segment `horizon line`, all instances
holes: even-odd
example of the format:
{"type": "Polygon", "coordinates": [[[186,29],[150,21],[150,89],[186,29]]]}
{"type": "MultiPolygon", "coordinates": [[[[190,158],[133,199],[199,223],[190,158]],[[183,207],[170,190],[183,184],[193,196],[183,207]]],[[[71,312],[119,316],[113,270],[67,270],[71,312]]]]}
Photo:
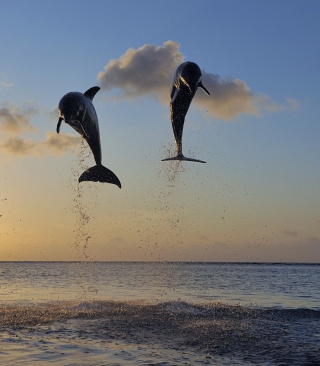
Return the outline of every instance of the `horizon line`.
{"type": "Polygon", "coordinates": [[[135,261],[115,260],[104,261],[98,260],[2,260],[0,263],[155,263],[186,264],[267,264],[274,265],[278,264],[287,265],[320,265],[320,262],[281,262],[277,261],[273,262],[267,261],[176,261],[172,260],[168,261],[164,260],[146,261],[139,260],[135,261]]]}

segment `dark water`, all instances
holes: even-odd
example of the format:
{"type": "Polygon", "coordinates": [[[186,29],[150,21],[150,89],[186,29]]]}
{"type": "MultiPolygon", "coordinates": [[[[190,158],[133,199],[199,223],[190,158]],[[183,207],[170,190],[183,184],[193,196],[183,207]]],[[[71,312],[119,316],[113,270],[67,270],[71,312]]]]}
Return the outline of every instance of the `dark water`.
{"type": "Polygon", "coordinates": [[[8,365],[25,364],[47,364],[51,362],[61,365],[320,365],[320,265],[292,264],[172,263],[89,263],[33,262],[15,263],[1,262],[0,267],[0,359],[8,365]]]}

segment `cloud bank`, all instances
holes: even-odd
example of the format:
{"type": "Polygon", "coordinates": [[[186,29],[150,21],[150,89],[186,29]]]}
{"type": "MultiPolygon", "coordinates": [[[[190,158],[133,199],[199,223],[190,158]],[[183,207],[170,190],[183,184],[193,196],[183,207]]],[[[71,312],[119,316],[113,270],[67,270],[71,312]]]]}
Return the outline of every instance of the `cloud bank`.
{"type": "MultiPolygon", "coordinates": [[[[65,153],[79,144],[81,139],[79,136],[70,134],[56,134],[56,132],[47,132],[45,139],[41,141],[23,138],[22,135],[27,132],[35,132],[38,130],[31,124],[31,119],[40,112],[37,104],[33,102],[24,103],[23,107],[19,107],[15,105],[6,102],[1,104],[0,105],[0,130],[6,135],[10,135],[4,141],[0,142],[0,152],[7,155],[16,156],[33,156],[42,157],[49,154],[50,155],[59,156],[65,153]]],[[[50,111],[49,116],[52,114],[50,111]]]]}
{"type": "Polygon", "coordinates": [[[11,134],[19,134],[26,131],[35,131],[35,129],[30,123],[30,118],[38,113],[39,109],[37,104],[32,102],[27,102],[20,108],[7,102],[5,102],[0,105],[0,131],[11,134]]]}
{"type": "Polygon", "coordinates": [[[59,135],[54,132],[47,132],[45,141],[35,141],[31,139],[26,140],[20,137],[13,137],[8,139],[2,143],[0,143],[0,152],[4,153],[8,155],[21,156],[35,156],[42,157],[48,154],[56,156],[59,156],[65,153],[71,148],[75,147],[80,144],[81,138],[70,134],[59,134],[59,135]]]}
{"type": "MultiPolygon", "coordinates": [[[[174,41],[168,40],[161,46],[147,44],[136,49],[130,48],[118,59],[111,60],[105,67],[104,71],[99,72],[98,79],[103,90],[107,91],[110,97],[115,100],[126,100],[143,96],[150,95],[156,98],[162,103],[168,105],[170,92],[169,87],[171,78],[175,69],[184,61],[184,56],[179,50],[180,44],[174,41]]],[[[208,96],[199,89],[193,102],[200,110],[208,113],[211,117],[229,121],[241,114],[258,115],[262,109],[275,112],[283,110],[293,110],[299,107],[299,103],[294,100],[287,100],[287,105],[279,105],[266,95],[253,93],[244,81],[237,79],[223,79],[219,75],[203,71],[203,83],[212,95],[208,96]]]]}

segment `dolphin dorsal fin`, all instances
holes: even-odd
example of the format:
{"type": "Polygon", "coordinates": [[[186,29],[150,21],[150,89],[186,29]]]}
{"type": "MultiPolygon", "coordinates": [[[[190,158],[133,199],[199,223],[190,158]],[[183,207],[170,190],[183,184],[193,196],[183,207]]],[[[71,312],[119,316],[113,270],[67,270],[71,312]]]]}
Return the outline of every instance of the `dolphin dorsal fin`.
{"type": "Polygon", "coordinates": [[[100,89],[100,87],[96,86],[93,87],[87,90],[84,94],[84,95],[92,101],[95,95],[100,89]]]}

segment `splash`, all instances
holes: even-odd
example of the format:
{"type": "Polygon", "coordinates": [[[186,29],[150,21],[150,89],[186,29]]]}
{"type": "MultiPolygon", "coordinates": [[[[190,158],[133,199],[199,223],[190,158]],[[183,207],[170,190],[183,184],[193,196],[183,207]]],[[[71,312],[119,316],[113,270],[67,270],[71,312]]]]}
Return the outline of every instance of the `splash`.
{"type": "MultiPolygon", "coordinates": [[[[73,200],[70,210],[75,217],[74,235],[74,249],[75,247],[77,261],[75,265],[79,265],[83,262],[88,262],[92,264],[92,258],[89,253],[90,251],[90,240],[94,238],[94,233],[93,228],[89,226],[90,222],[94,219],[94,212],[98,202],[97,197],[99,190],[98,186],[93,182],[86,182],[86,184],[79,184],[78,180],[80,176],[88,167],[86,164],[86,160],[92,157],[92,153],[84,139],[82,138],[78,153],[77,154],[77,166],[71,167],[72,177],[69,185],[72,189],[73,200]]],[[[87,288],[82,283],[81,278],[86,275],[87,268],[83,267],[83,269],[79,275],[79,285],[82,291],[79,295],[83,298],[87,298],[87,288]]]]}
{"type": "MultiPolygon", "coordinates": [[[[163,360],[168,360],[171,350],[179,351],[179,358],[169,364],[251,365],[320,365],[318,336],[320,317],[320,312],[307,309],[259,309],[215,303],[211,304],[195,304],[183,302],[165,302],[154,304],[123,301],[96,301],[94,302],[68,302],[35,307],[22,307],[4,306],[0,307],[0,339],[2,361],[8,347],[14,355],[14,345],[18,342],[20,347],[27,346],[33,341],[33,354],[36,347],[42,358],[47,352],[57,353],[56,348],[60,347],[62,352],[76,346],[75,341],[79,339],[87,340],[86,348],[98,347],[101,342],[114,342],[137,347],[165,350],[163,360]],[[211,359],[209,363],[199,362],[192,362],[193,356],[201,356],[211,359]],[[186,352],[190,353],[190,363],[186,363],[186,352]],[[66,348],[65,344],[66,340],[70,341],[66,348]]],[[[106,358],[106,344],[102,343],[99,362],[85,364],[102,364],[106,358]]],[[[136,353],[126,362],[116,362],[116,364],[129,365],[140,355],[136,353]]],[[[168,364],[148,362],[145,359],[133,364],[168,364]]],[[[64,364],[71,361],[70,357],[64,358],[64,364]]],[[[29,353],[23,352],[24,358],[29,353]]],[[[20,364],[18,361],[9,364],[20,364]]]]}

